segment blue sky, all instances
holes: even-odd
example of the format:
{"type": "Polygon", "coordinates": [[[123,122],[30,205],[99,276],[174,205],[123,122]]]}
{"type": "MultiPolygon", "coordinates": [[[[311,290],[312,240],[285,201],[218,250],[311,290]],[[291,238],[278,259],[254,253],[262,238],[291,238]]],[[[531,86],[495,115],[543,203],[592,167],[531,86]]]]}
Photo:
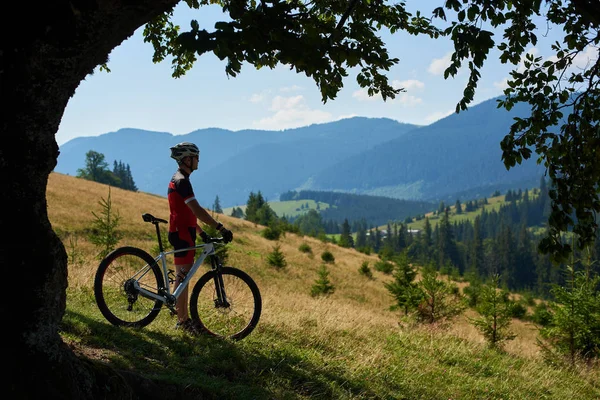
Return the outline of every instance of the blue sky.
{"type": "MultiPolygon", "coordinates": [[[[443,71],[449,64],[449,57],[453,48],[450,40],[411,36],[401,33],[392,35],[382,34],[391,55],[400,59],[399,64],[386,73],[392,83],[407,90],[395,99],[384,102],[380,97],[369,97],[358,85],[352,72],[336,99],[323,104],[317,87],[313,81],[284,67],[257,70],[246,64],[237,78],[228,78],[225,73],[225,63],[211,54],[204,54],[184,77],[176,79],[171,76],[170,59],[156,65],[152,61],[152,46],[142,40],[142,27],[130,38],[112,51],[108,64],[110,73],[97,70],[82,81],[66,108],[56,138],[59,145],[80,136],[95,136],[125,128],[135,128],[179,134],[185,134],[201,128],[216,127],[233,130],[252,129],[279,130],[333,121],[353,116],[384,117],[411,124],[427,125],[454,112],[468,78],[467,71],[461,71],[456,77],[444,80],[443,71]]],[[[493,53],[483,71],[474,104],[501,95],[512,66],[500,64],[497,53],[493,53]]],[[[217,6],[203,7],[199,10],[190,10],[183,1],[175,10],[175,22],[187,31],[190,19],[195,19],[209,31],[215,22],[226,18],[217,6]]],[[[538,56],[550,57],[550,43],[557,39],[558,28],[538,33],[538,46],[529,50],[538,56]]],[[[422,10],[433,10],[441,1],[426,0],[417,3],[422,10]]]]}

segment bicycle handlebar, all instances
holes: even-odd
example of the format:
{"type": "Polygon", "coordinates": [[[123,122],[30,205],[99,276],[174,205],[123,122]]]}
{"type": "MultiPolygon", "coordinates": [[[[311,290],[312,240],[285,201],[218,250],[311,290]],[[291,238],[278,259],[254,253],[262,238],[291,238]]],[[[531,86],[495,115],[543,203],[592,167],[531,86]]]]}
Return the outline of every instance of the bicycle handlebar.
{"type": "MultiPolygon", "coordinates": [[[[165,223],[169,222],[163,219],[157,218],[152,215],[148,213],[144,213],[145,214],[142,214],[143,221],[151,223],[157,225],[160,223],[165,223]]],[[[224,238],[222,237],[209,237],[207,242],[206,240],[205,243],[224,243],[224,238]]]]}
{"type": "Polygon", "coordinates": [[[209,237],[207,242],[206,240],[205,243],[224,243],[224,241],[223,237],[209,237]]]}

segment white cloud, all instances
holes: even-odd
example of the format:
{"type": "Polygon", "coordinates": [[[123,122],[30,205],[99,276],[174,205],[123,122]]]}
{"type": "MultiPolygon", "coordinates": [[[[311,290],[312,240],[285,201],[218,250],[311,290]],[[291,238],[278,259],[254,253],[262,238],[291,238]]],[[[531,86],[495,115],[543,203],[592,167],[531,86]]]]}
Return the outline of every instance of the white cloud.
{"type": "Polygon", "coordinates": [[[298,85],[293,85],[291,86],[286,87],[282,87],[278,90],[281,92],[294,92],[299,91],[304,89],[300,86],[298,85]]]}
{"type": "MultiPolygon", "coordinates": [[[[409,94],[405,92],[402,92],[397,95],[395,99],[387,99],[388,104],[395,103],[409,107],[422,103],[422,99],[418,97],[409,94]]],[[[368,95],[367,89],[360,89],[353,92],[352,97],[360,101],[374,101],[376,100],[383,101],[382,97],[379,93],[373,96],[368,95]]],[[[409,85],[412,88],[422,88],[425,86],[422,82],[415,80],[410,80],[408,81],[393,81],[391,85],[395,88],[408,88],[409,85]]]]}
{"type": "Polygon", "coordinates": [[[422,103],[422,99],[408,94],[406,93],[401,93],[393,100],[390,102],[395,103],[400,103],[401,105],[409,107],[417,105],[422,103]]]}
{"type": "Polygon", "coordinates": [[[580,69],[589,68],[599,57],[599,49],[594,47],[588,46],[574,58],[573,62],[573,66],[580,69]]]}
{"type": "Polygon", "coordinates": [[[300,95],[291,97],[276,96],[272,101],[271,106],[269,110],[275,113],[271,116],[253,122],[253,126],[260,129],[279,130],[306,126],[311,124],[328,122],[332,120],[331,114],[323,111],[311,109],[306,105],[304,97],[300,95]]]}
{"type": "Polygon", "coordinates": [[[380,100],[382,99],[380,95],[378,94],[371,96],[368,95],[367,89],[363,88],[357,90],[353,92],[352,97],[357,99],[360,101],[371,101],[380,100]]]}
{"type": "Polygon", "coordinates": [[[501,90],[508,88],[508,78],[506,77],[499,81],[493,83],[493,86],[501,90]]]}
{"type": "MultiPolygon", "coordinates": [[[[599,57],[599,49],[591,46],[587,46],[583,51],[577,54],[573,60],[573,64],[572,64],[571,68],[575,68],[578,70],[589,68],[599,57]]],[[[554,62],[557,61],[557,57],[555,55],[547,59],[554,62]]]]}
{"type": "Polygon", "coordinates": [[[403,88],[407,90],[408,91],[412,89],[423,89],[425,85],[422,81],[421,81],[413,79],[409,80],[403,80],[405,81],[393,80],[392,82],[392,86],[396,89],[403,88]]]}
{"type": "Polygon", "coordinates": [[[249,100],[252,103],[259,103],[263,101],[265,97],[266,96],[262,93],[258,94],[254,93],[256,94],[252,94],[249,100]]]}
{"type": "Polygon", "coordinates": [[[435,112],[426,116],[425,119],[426,124],[430,124],[446,117],[454,113],[456,111],[454,110],[448,110],[450,111],[445,111],[435,112]]]}
{"type": "Polygon", "coordinates": [[[302,95],[291,97],[275,96],[272,101],[270,109],[272,111],[277,111],[294,108],[298,106],[299,104],[304,102],[304,99],[302,95]]]}
{"type": "Polygon", "coordinates": [[[431,62],[428,68],[428,72],[434,75],[443,75],[444,71],[451,63],[451,58],[452,52],[449,52],[441,58],[435,59],[431,62]]]}

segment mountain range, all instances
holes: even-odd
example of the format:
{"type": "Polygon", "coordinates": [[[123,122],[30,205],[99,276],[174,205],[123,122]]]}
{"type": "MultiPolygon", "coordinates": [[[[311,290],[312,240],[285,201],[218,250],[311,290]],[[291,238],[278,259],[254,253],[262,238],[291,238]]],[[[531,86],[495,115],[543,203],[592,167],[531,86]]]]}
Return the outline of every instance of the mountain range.
{"type": "Polygon", "coordinates": [[[204,206],[211,206],[218,195],[222,207],[245,204],[250,192],[261,192],[266,200],[278,200],[280,194],[292,190],[314,190],[376,195],[394,198],[431,201],[465,199],[489,196],[493,191],[519,187],[536,187],[545,170],[533,158],[507,171],[501,160],[500,142],[509,130],[515,116],[526,116],[529,108],[522,106],[513,108],[510,112],[496,107],[496,99],[490,99],[458,114],[453,114],[428,126],[411,125],[385,118],[354,117],[333,122],[279,131],[249,130],[232,131],[218,128],[201,129],[182,135],[128,128],[92,137],[79,137],[61,145],[56,172],[72,175],[85,166],[87,152],[92,150],[103,154],[111,169],[115,160],[129,165],[136,185],[140,191],[166,196],[166,187],[177,166],[170,156],[169,147],[183,141],[195,142],[200,148],[200,169],[191,175],[197,198],[204,206]]]}

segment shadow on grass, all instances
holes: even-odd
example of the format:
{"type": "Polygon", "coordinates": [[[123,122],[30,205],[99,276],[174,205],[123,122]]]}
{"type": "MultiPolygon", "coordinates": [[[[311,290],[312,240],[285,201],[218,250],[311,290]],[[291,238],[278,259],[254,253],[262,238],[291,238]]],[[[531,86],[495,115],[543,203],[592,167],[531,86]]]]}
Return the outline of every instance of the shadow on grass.
{"type": "MultiPolygon", "coordinates": [[[[67,310],[62,322],[61,330],[63,335],[76,338],[78,353],[87,358],[103,361],[116,370],[134,372],[152,380],[157,384],[174,385],[185,389],[186,395],[204,399],[298,399],[302,398],[321,399],[346,398],[382,398],[377,394],[372,392],[360,382],[351,382],[340,367],[334,368],[320,364],[306,357],[291,344],[285,342],[279,349],[271,344],[269,351],[262,351],[266,341],[258,340],[251,345],[239,346],[237,342],[205,336],[191,336],[181,333],[164,333],[146,328],[127,328],[117,327],[82,314],[67,310]]],[[[278,334],[267,330],[264,334],[271,335],[278,334]]]]}

